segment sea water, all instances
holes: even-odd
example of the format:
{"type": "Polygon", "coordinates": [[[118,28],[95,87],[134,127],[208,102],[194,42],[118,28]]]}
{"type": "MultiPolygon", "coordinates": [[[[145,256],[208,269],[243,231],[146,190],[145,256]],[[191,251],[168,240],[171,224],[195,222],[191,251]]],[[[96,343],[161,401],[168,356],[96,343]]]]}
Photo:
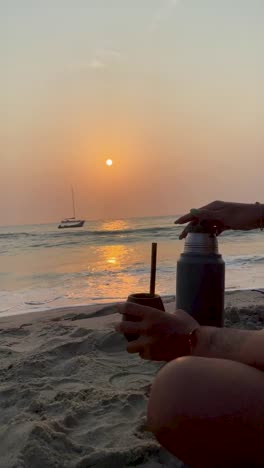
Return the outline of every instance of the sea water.
{"type": "MultiPolygon", "coordinates": [[[[87,221],[83,228],[57,230],[57,224],[12,226],[0,227],[0,316],[33,311],[39,311],[66,306],[103,303],[125,299],[131,292],[149,292],[150,252],[152,242],[158,242],[158,253],[156,291],[163,296],[175,295],[176,262],[183,248],[183,242],[178,239],[182,228],[173,224],[177,216],[171,217],[148,217],[142,218],[87,221]]],[[[241,232],[228,231],[219,237],[219,248],[226,263],[226,289],[258,289],[264,287],[264,265],[263,232],[255,231],[241,232]]]]}

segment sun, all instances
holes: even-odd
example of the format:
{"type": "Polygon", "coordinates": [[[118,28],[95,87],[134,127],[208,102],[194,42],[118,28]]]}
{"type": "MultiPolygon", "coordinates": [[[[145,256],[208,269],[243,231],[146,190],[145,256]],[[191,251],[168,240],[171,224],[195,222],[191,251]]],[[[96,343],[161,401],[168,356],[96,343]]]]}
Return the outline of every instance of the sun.
{"type": "Polygon", "coordinates": [[[107,167],[108,166],[112,166],[113,162],[112,159],[107,159],[106,162],[107,167]]]}

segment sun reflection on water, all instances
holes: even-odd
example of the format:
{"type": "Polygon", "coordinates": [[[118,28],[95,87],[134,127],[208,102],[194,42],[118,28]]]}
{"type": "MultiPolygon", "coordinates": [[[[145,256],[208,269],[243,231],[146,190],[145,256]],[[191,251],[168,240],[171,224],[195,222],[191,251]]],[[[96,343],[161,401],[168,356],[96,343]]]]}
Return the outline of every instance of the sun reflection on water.
{"type": "Polygon", "coordinates": [[[131,259],[134,249],[132,248],[128,248],[127,246],[120,244],[121,245],[116,245],[98,246],[96,249],[98,266],[100,266],[100,270],[102,268],[116,268],[120,269],[125,268],[130,264],[131,259]]]}
{"type": "Polygon", "coordinates": [[[90,294],[86,291],[90,296],[92,295],[93,285],[96,290],[98,295],[105,298],[125,298],[130,294],[134,292],[141,292],[141,290],[145,290],[144,280],[141,276],[141,280],[139,283],[139,277],[135,270],[140,265],[142,265],[142,259],[139,251],[133,247],[121,244],[117,245],[107,245],[95,247],[93,252],[95,260],[92,271],[95,274],[87,278],[86,288],[90,290],[90,294]],[[103,270],[104,273],[98,282],[98,278],[97,273],[101,275],[103,270]]]}
{"type": "Polygon", "coordinates": [[[109,258],[107,261],[107,263],[114,264],[118,263],[117,262],[116,258],[114,256],[113,258],[109,258]]]}
{"type": "Polygon", "coordinates": [[[107,231],[119,231],[127,229],[129,226],[128,222],[126,220],[120,219],[116,219],[118,220],[108,220],[102,223],[101,228],[102,230],[107,231]]]}

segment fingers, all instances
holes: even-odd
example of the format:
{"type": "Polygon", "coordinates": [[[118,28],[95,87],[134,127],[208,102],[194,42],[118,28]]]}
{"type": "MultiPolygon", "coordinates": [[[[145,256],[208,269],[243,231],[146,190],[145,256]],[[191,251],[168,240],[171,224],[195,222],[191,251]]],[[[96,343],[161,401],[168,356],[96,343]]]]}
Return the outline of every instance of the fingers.
{"type": "Polygon", "coordinates": [[[175,224],[184,224],[188,222],[190,222],[196,219],[195,218],[190,212],[189,214],[187,214],[177,219],[174,223],[175,224]]]}
{"type": "Polygon", "coordinates": [[[147,306],[143,306],[135,303],[129,302],[124,302],[126,303],[118,304],[117,307],[118,311],[120,314],[133,316],[136,317],[141,318],[141,319],[150,317],[159,316],[159,315],[164,312],[147,306]]]}
{"type": "Polygon", "coordinates": [[[187,235],[189,231],[188,226],[189,228],[189,224],[182,232],[179,237],[180,240],[185,238],[187,235]]]}
{"type": "Polygon", "coordinates": [[[132,322],[124,321],[126,322],[121,322],[115,325],[115,330],[123,334],[125,333],[130,334],[140,334],[139,338],[133,341],[127,343],[127,352],[130,353],[144,353],[146,347],[149,342],[150,338],[143,335],[142,334],[144,331],[144,327],[140,326],[140,322],[132,322]]]}
{"type": "Polygon", "coordinates": [[[194,209],[190,211],[190,213],[181,217],[177,220],[176,219],[175,224],[184,224],[198,219],[201,220],[212,220],[219,219],[215,210],[203,209],[194,209]]]}
{"type": "Polygon", "coordinates": [[[210,217],[207,217],[211,215],[216,211],[223,210],[226,206],[229,203],[220,201],[215,201],[203,206],[199,209],[191,209],[189,213],[184,215],[176,220],[174,224],[184,224],[193,221],[198,218],[199,219],[214,219],[210,217]],[[203,218],[205,214],[206,218],[203,218]]]}
{"type": "Polygon", "coordinates": [[[127,346],[127,352],[130,353],[139,353],[142,358],[146,351],[149,347],[149,338],[143,337],[141,337],[136,340],[129,342],[127,346]]]}
{"type": "Polygon", "coordinates": [[[224,226],[223,218],[223,211],[219,209],[220,210],[212,209],[202,208],[200,209],[195,209],[191,210],[189,215],[186,215],[178,219],[175,223],[183,224],[189,221],[189,223],[184,229],[180,235],[178,239],[184,239],[187,235],[190,229],[191,225],[198,221],[202,224],[203,222],[212,225],[212,228],[216,231],[216,235],[220,235],[223,231],[229,227],[224,226]]]}
{"type": "Polygon", "coordinates": [[[191,209],[189,213],[179,218],[175,221],[175,224],[185,224],[185,223],[194,221],[198,219],[199,219],[199,214],[200,212],[203,208],[199,209],[191,209]]]}
{"type": "Polygon", "coordinates": [[[143,328],[139,322],[132,322],[124,321],[126,322],[121,322],[115,325],[115,330],[123,334],[125,333],[128,334],[141,334],[138,339],[128,342],[127,347],[127,352],[130,353],[139,353],[140,357],[144,358],[142,359],[146,359],[148,358],[144,356],[148,343],[149,345],[150,338],[143,335],[142,336],[143,328]]]}
{"type": "Polygon", "coordinates": [[[115,325],[115,330],[120,333],[125,334],[143,334],[145,331],[143,324],[140,322],[136,322],[124,321],[115,325]]]}

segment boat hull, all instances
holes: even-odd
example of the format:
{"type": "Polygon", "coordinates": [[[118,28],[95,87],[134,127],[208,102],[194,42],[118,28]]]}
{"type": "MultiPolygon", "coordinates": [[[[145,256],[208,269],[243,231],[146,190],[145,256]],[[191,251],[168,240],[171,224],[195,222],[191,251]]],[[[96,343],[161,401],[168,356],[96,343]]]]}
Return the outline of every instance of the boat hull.
{"type": "Polygon", "coordinates": [[[83,226],[85,222],[85,220],[81,220],[81,221],[75,223],[61,224],[58,226],[58,229],[72,228],[76,228],[83,227],[83,226]]]}

